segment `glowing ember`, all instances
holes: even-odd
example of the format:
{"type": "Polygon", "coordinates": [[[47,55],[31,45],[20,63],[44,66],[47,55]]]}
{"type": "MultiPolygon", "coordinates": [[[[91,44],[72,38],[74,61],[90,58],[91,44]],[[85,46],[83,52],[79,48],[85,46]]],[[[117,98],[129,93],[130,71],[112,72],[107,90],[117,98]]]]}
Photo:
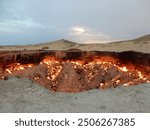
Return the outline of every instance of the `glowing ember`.
{"type": "Polygon", "coordinates": [[[30,68],[34,66],[32,64],[28,64],[29,69],[30,68]]]}
{"type": "Polygon", "coordinates": [[[49,76],[47,76],[47,79],[50,80],[52,78],[49,76]]]}
{"type": "Polygon", "coordinates": [[[128,70],[126,67],[120,67],[121,70],[125,72],[129,71],[128,70]]]}
{"type": "Polygon", "coordinates": [[[10,75],[12,73],[10,69],[6,69],[6,70],[10,75]]]}
{"type": "Polygon", "coordinates": [[[122,85],[124,86],[128,86],[130,84],[126,83],[124,84],[122,85]]]}
{"type": "Polygon", "coordinates": [[[119,84],[120,82],[120,80],[117,80],[116,83],[119,84]]]}
{"type": "Polygon", "coordinates": [[[104,83],[100,83],[100,87],[104,86],[104,83]]]}
{"type": "Polygon", "coordinates": [[[40,78],[39,76],[35,76],[34,79],[35,80],[41,79],[40,78]]]}
{"type": "Polygon", "coordinates": [[[11,67],[5,69],[6,72],[10,74],[14,72],[15,71],[20,71],[28,68],[32,68],[34,65],[33,64],[21,65],[20,63],[16,63],[16,64],[11,65],[11,67]]]}

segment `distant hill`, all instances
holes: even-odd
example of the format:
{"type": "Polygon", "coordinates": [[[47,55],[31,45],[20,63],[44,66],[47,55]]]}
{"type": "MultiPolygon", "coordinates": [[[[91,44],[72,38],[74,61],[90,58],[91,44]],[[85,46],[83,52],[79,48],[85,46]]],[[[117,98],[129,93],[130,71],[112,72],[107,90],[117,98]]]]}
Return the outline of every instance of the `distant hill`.
{"type": "Polygon", "coordinates": [[[64,39],[60,39],[62,40],[59,40],[51,42],[37,44],[33,45],[28,45],[30,46],[34,46],[38,48],[40,47],[40,49],[45,49],[43,48],[47,49],[45,48],[50,49],[51,49],[55,50],[57,46],[58,51],[59,50],[69,49],[77,44],[78,43],[72,42],[64,39]]]}
{"type": "Polygon", "coordinates": [[[44,43],[34,44],[34,45],[16,46],[0,46],[0,51],[9,50],[41,50],[39,49],[48,50],[76,50],[93,51],[113,51],[117,52],[128,51],[136,51],[141,52],[150,53],[150,35],[145,35],[145,36],[132,40],[124,41],[120,41],[108,43],[102,43],[104,44],[99,43],[95,44],[94,43],[88,44],[83,44],[77,43],[63,39],[56,41],[44,43]]]}
{"type": "Polygon", "coordinates": [[[135,39],[135,41],[150,41],[150,34],[148,35],[146,35],[139,38],[135,39]]]}

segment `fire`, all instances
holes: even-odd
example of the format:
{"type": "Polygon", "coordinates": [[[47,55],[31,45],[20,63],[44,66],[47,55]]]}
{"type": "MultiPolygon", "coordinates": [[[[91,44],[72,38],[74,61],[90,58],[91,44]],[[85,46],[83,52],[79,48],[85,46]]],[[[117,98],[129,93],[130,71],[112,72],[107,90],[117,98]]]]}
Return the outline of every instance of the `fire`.
{"type": "MultiPolygon", "coordinates": [[[[72,64],[74,64],[78,66],[83,66],[84,63],[82,61],[78,60],[74,61],[71,61],[72,64]]],[[[66,62],[70,62],[69,60],[66,62]]]]}
{"type": "Polygon", "coordinates": [[[48,69],[47,73],[47,77],[45,77],[49,80],[55,80],[59,74],[62,68],[62,66],[60,65],[58,65],[54,67],[55,64],[59,64],[61,62],[57,61],[54,57],[48,57],[44,59],[39,63],[42,64],[46,64],[48,69]]]}
{"type": "Polygon", "coordinates": [[[34,79],[35,80],[41,79],[40,78],[39,76],[35,76],[34,79]]]}
{"type": "Polygon", "coordinates": [[[103,76],[100,78],[104,79],[98,83],[97,88],[101,89],[106,88],[110,86],[114,86],[120,85],[127,86],[137,84],[135,83],[145,82],[149,83],[150,81],[150,77],[147,73],[147,75],[140,70],[136,69],[135,69],[134,65],[130,64],[125,65],[120,64],[118,60],[114,58],[106,57],[95,57],[91,60],[88,62],[80,59],[74,60],[63,60],[57,59],[54,57],[45,57],[44,59],[40,61],[38,65],[32,64],[24,64],[18,63],[12,64],[7,67],[6,68],[1,76],[3,80],[5,75],[10,75],[14,73],[21,72],[24,70],[31,70],[35,68],[37,66],[46,66],[46,72],[38,72],[41,73],[46,73],[42,76],[39,74],[37,75],[33,73],[33,76],[31,76],[32,80],[40,83],[45,81],[53,85],[50,86],[53,86],[56,90],[56,82],[55,82],[61,74],[63,69],[65,65],[69,63],[74,70],[81,69],[84,71],[78,73],[80,74],[81,73],[81,76],[85,76],[85,78],[83,81],[86,79],[86,83],[91,83],[94,79],[100,72],[103,76]],[[108,74],[113,75],[115,76],[110,78],[104,76],[108,74]],[[114,73],[117,73],[117,77],[115,74],[114,73]],[[112,70],[113,73],[111,73],[112,70]],[[98,70],[103,70],[101,71],[98,70]]]}
{"type": "Polygon", "coordinates": [[[47,57],[41,61],[40,64],[45,64],[49,65],[57,63],[60,63],[53,57],[47,57]]]}
{"type": "Polygon", "coordinates": [[[26,69],[31,68],[35,65],[31,64],[26,64],[22,65],[19,63],[15,63],[17,64],[12,64],[11,67],[5,69],[6,72],[10,74],[14,72],[15,71],[20,71],[26,69]]]}
{"type": "Polygon", "coordinates": [[[13,72],[9,69],[6,69],[6,71],[10,74],[13,72]]]}
{"type": "MultiPolygon", "coordinates": [[[[51,69],[48,69],[48,74],[47,79],[51,80],[55,80],[61,71],[62,67],[63,66],[57,66],[55,67],[51,67],[51,69]]],[[[49,68],[50,68],[50,67],[49,66],[49,68]]]]}
{"type": "Polygon", "coordinates": [[[127,72],[128,70],[125,66],[123,67],[119,67],[122,71],[127,72]]]}
{"type": "Polygon", "coordinates": [[[130,83],[127,83],[123,84],[123,86],[128,86],[129,84],[130,83]]]}
{"type": "Polygon", "coordinates": [[[33,64],[28,64],[27,66],[30,68],[34,67],[33,66],[33,64]]]}

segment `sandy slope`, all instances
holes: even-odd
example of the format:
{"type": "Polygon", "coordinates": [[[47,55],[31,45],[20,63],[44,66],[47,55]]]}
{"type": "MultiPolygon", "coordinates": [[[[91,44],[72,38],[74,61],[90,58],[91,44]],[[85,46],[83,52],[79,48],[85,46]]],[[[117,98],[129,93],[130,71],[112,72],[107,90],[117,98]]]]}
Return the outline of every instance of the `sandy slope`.
{"type": "Polygon", "coordinates": [[[26,79],[20,79],[12,78],[6,81],[0,80],[0,112],[150,112],[150,84],[143,84],[136,86],[127,88],[125,87],[121,87],[103,90],[93,90],[81,93],[72,94],[58,93],[51,93],[47,90],[40,86],[31,82],[30,80],[26,79]]]}
{"type": "Polygon", "coordinates": [[[58,41],[51,42],[38,44],[25,46],[0,46],[0,51],[9,50],[25,50],[23,49],[31,50],[40,49],[57,50],[62,50],[75,49],[79,49],[89,51],[95,50],[100,51],[114,51],[118,52],[125,51],[129,51],[131,50],[141,52],[150,53],[150,35],[146,35],[146,36],[141,37],[137,39],[126,41],[115,42],[103,44],[94,44],[96,43],[88,44],[81,44],[68,41],[63,39],[58,41]]]}

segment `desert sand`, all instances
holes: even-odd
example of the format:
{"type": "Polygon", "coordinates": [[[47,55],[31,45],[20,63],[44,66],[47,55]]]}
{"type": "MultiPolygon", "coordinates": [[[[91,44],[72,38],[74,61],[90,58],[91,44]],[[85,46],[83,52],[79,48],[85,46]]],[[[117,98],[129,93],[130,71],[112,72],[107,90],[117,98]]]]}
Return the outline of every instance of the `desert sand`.
{"type": "Polygon", "coordinates": [[[11,79],[4,81],[0,81],[0,112],[38,112],[49,112],[53,113],[58,112],[56,113],[65,112],[78,112],[87,113],[96,112],[100,113],[104,112],[108,113],[109,112],[126,112],[135,112],[139,113],[150,112],[150,84],[141,84],[136,86],[128,87],[128,88],[121,86],[117,88],[106,89],[101,91],[95,90],[88,91],[74,94],[58,93],[53,93],[42,87],[34,83],[28,79],[23,79],[11,78],[11,79]]]}
{"type": "Polygon", "coordinates": [[[50,50],[63,50],[74,49],[78,49],[88,51],[112,51],[116,52],[129,51],[135,51],[139,52],[150,53],[150,35],[147,35],[133,40],[123,41],[119,41],[110,43],[100,44],[102,43],[97,43],[85,44],[77,43],[62,39],[57,41],[44,43],[35,44],[35,45],[17,46],[0,46],[0,51],[11,50],[37,50],[41,49],[50,50]]]}

